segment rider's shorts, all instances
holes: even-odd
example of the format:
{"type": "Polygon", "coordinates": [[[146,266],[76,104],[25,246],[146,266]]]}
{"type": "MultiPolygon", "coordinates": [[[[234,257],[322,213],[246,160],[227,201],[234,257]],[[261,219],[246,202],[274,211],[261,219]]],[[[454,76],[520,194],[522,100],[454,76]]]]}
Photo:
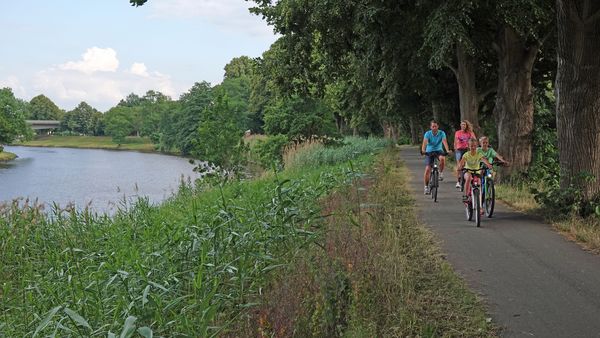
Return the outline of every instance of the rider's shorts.
{"type": "Polygon", "coordinates": [[[443,152],[441,151],[432,151],[434,152],[430,152],[426,153],[425,160],[425,165],[427,166],[431,166],[433,163],[435,157],[440,157],[438,156],[443,155],[443,152]]]}
{"type": "Polygon", "coordinates": [[[456,149],[455,152],[455,157],[457,164],[462,158],[463,154],[467,152],[469,150],[465,148],[466,149],[456,149]]]}

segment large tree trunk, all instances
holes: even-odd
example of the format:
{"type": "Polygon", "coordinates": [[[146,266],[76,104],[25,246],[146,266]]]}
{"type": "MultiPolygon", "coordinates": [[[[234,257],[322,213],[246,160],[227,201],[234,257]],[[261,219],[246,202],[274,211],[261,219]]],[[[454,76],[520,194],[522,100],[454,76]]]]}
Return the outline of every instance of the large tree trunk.
{"type": "Polygon", "coordinates": [[[411,134],[411,140],[412,144],[420,144],[423,136],[420,133],[416,123],[414,117],[410,116],[409,119],[410,128],[411,134]]]}
{"type": "Polygon", "coordinates": [[[511,166],[504,169],[503,174],[510,174],[524,171],[528,169],[532,156],[532,139],[534,106],[531,79],[532,68],[539,48],[537,44],[530,46],[509,26],[505,26],[500,34],[497,49],[499,60],[497,96],[494,110],[497,126],[498,142],[498,153],[511,163],[511,166]]]}
{"type": "Polygon", "coordinates": [[[556,83],[558,139],[561,174],[560,182],[561,188],[565,189],[573,183],[583,188],[585,198],[589,199],[600,192],[600,6],[600,2],[593,0],[557,0],[558,46],[558,66],[556,83]],[[586,185],[581,181],[575,180],[577,174],[587,172],[595,176],[596,181],[586,185]]]}
{"type": "Polygon", "coordinates": [[[461,120],[467,120],[472,123],[476,132],[480,130],[478,118],[479,99],[476,84],[476,67],[473,58],[469,55],[466,52],[462,46],[458,44],[457,49],[457,66],[455,73],[459,87],[459,97],[461,120]]]}

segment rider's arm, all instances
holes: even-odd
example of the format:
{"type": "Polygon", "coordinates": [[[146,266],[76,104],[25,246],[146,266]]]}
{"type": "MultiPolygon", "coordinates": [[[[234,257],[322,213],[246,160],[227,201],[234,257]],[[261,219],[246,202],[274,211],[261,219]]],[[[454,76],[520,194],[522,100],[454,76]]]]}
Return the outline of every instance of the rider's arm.
{"type": "Polygon", "coordinates": [[[497,153],[496,154],[496,158],[498,158],[501,162],[506,163],[508,163],[506,160],[497,153]]]}
{"type": "Polygon", "coordinates": [[[421,148],[421,153],[425,153],[426,147],[428,143],[428,139],[427,138],[423,138],[423,140],[421,148]]]}
{"type": "Polygon", "coordinates": [[[463,158],[461,158],[458,164],[458,169],[461,170],[464,168],[465,163],[465,159],[463,158]]]}
{"type": "Polygon", "coordinates": [[[445,147],[447,153],[451,152],[450,151],[447,141],[447,140],[445,137],[442,141],[442,142],[445,147]]]}
{"type": "Polygon", "coordinates": [[[492,165],[490,163],[487,159],[488,158],[483,157],[482,156],[481,161],[484,162],[489,169],[492,169],[492,165]]]}

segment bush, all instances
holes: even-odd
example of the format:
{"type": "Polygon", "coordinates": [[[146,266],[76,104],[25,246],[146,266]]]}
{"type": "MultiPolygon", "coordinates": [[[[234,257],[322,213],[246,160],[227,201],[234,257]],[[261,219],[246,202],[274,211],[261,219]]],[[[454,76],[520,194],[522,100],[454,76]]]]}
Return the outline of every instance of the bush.
{"type": "Polygon", "coordinates": [[[288,139],[285,135],[279,134],[278,135],[270,136],[263,140],[258,140],[254,148],[258,155],[258,160],[260,165],[264,168],[270,168],[274,164],[277,166],[281,166],[283,163],[283,152],[284,148],[288,143],[288,139]]]}
{"type": "Polygon", "coordinates": [[[586,217],[595,214],[600,216],[600,194],[589,200],[586,200],[580,187],[583,184],[593,182],[596,178],[592,175],[588,173],[580,173],[575,178],[567,189],[561,189],[557,174],[551,179],[546,181],[547,185],[543,191],[533,188],[531,190],[534,195],[536,200],[544,208],[561,215],[578,214],[579,216],[586,217]]]}

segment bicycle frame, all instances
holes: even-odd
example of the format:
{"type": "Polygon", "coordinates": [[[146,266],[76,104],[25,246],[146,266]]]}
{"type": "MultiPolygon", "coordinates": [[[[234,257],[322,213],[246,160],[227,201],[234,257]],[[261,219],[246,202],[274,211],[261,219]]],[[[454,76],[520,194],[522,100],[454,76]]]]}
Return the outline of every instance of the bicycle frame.
{"type": "Polygon", "coordinates": [[[480,169],[472,170],[474,169],[462,169],[463,176],[465,172],[469,172],[472,177],[470,183],[470,187],[471,191],[469,200],[465,202],[465,207],[467,219],[470,222],[475,215],[476,226],[479,227],[480,223],[481,216],[480,211],[481,206],[482,196],[480,185],[482,181],[481,178],[480,169]]]}

